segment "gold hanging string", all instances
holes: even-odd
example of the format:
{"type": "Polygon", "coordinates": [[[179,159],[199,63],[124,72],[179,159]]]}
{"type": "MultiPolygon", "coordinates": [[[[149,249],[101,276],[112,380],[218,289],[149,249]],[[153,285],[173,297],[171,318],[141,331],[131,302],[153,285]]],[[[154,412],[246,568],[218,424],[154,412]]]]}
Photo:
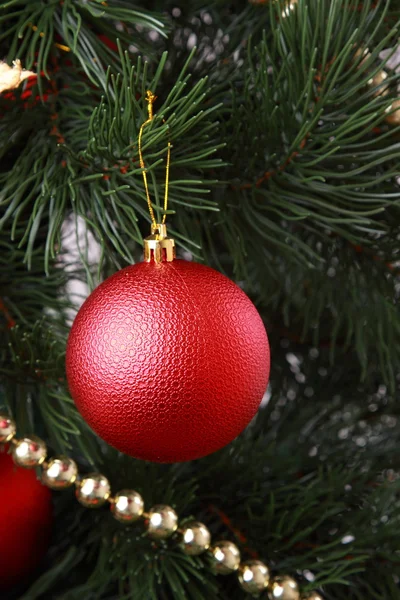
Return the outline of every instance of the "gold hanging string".
{"type": "MultiPolygon", "coordinates": [[[[148,207],[153,227],[157,226],[155,215],[150,196],[146,169],[143,157],[142,146],[142,137],[145,126],[153,120],[153,104],[157,97],[148,89],[146,96],[148,115],[148,119],[141,125],[138,140],[138,146],[140,165],[141,166],[144,184],[148,207]]],[[[171,151],[171,142],[168,140],[165,189],[164,204],[164,213],[162,221],[164,225],[166,221],[168,202],[169,178],[171,151]]]]}

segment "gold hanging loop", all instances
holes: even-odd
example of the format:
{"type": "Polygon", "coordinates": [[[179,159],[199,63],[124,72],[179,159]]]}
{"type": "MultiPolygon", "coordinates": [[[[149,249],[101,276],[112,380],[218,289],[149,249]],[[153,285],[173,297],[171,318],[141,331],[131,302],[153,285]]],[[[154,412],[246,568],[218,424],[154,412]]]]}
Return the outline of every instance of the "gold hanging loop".
{"type": "Polygon", "coordinates": [[[142,140],[144,128],[153,120],[153,105],[157,97],[148,89],[146,96],[148,115],[147,120],[141,125],[138,138],[138,145],[139,159],[143,177],[144,185],[148,207],[151,220],[151,235],[144,240],[144,260],[147,262],[153,262],[160,263],[164,261],[171,262],[175,257],[175,241],[167,236],[166,220],[168,204],[169,178],[171,154],[171,144],[169,140],[168,141],[166,171],[166,177],[164,201],[164,214],[161,223],[157,223],[150,196],[146,169],[143,157],[142,140]]]}

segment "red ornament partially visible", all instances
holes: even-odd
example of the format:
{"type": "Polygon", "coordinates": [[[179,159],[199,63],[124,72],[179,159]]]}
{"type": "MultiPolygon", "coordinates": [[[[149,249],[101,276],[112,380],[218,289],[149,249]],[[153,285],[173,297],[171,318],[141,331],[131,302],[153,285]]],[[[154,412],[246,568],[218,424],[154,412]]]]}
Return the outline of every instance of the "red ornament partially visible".
{"type": "Polygon", "coordinates": [[[0,484],[1,494],[0,527],[1,558],[0,563],[0,593],[21,582],[37,567],[47,550],[51,531],[52,515],[51,493],[49,489],[43,486],[37,478],[34,471],[15,466],[10,455],[4,452],[0,452],[0,484]]]}
{"type": "Polygon", "coordinates": [[[200,458],[221,448],[230,442],[245,428],[257,411],[268,382],[270,357],[267,335],[261,319],[254,305],[237,285],[213,269],[197,263],[179,260],[157,262],[153,260],[127,267],[104,281],[87,299],[76,316],[68,340],[66,366],[70,391],[82,416],[99,436],[119,450],[134,457],[159,462],[178,462],[200,458]]]}

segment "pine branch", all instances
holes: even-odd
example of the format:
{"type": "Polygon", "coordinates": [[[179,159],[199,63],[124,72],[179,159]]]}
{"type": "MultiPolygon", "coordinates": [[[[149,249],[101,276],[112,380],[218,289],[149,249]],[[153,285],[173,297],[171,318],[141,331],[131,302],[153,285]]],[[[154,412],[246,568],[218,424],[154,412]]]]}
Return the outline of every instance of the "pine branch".
{"type": "MultiPolygon", "coordinates": [[[[313,227],[326,242],[326,232],[334,233],[355,243],[371,244],[373,235],[389,233],[384,213],[389,207],[398,210],[399,197],[393,181],[399,167],[399,149],[395,139],[384,131],[380,134],[374,132],[394,98],[395,91],[378,95],[376,89],[365,90],[367,80],[386,65],[386,60],[377,62],[378,52],[392,41],[395,30],[391,30],[384,40],[374,41],[369,33],[372,17],[364,11],[357,31],[350,29],[353,19],[352,14],[333,3],[330,23],[335,23],[338,32],[332,33],[335,44],[325,45],[330,38],[323,29],[324,17],[311,3],[305,21],[300,5],[290,20],[283,20],[271,40],[266,37],[256,51],[250,43],[247,61],[243,68],[246,83],[237,85],[232,100],[231,116],[226,124],[226,131],[236,131],[230,148],[236,151],[232,161],[235,174],[241,170],[241,179],[250,182],[243,185],[233,179],[235,206],[228,219],[244,218],[252,227],[261,244],[278,247],[282,252],[297,254],[299,259],[315,262],[318,258],[313,250],[297,240],[301,227],[313,227]],[[375,46],[368,63],[354,65],[354,53],[363,38],[375,46]],[[251,159],[243,162],[244,154],[251,159]],[[295,48],[305,53],[299,56],[295,48]]],[[[398,81],[398,76],[393,72],[388,83],[398,81]]],[[[230,199],[223,208],[229,210],[230,199]]]]}
{"type": "Polygon", "coordinates": [[[0,365],[2,402],[15,417],[21,435],[29,435],[34,432],[45,438],[53,453],[68,454],[73,451],[92,463],[101,462],[98,444],[78,413],[68,393],[64,373],[64,340],[61,336],[59,325],[50,318],[44,318],[28,327],[17,325],[2,332],[0,350],[0,365]]]}
{"type": "MultiPolygon", "coordinates": [[[[398,472],[398,434],[392,424],[399,416],[398,403],[381,391],[355,386],[354,369],[350,360],[327,376],[326,362],[320,356],[309,362],[304,384],[299,377],[303,368],[302,355],[291,345],[280,357],[276,349],[272,382],[273,396],[251,427],[228,448],[200,461],[174,465],[157,465],[120,456],[110,449],[105,452],[101,469],[109,478],[114,489],[126,487],[138,490],[150,505],[160,501],[159,492],[163,490],[163,501],[175,507],[180,515],[197,517],[208,525],[215,539],[228,538],[238,543],[245,558],[252,549],[277,572],[298,573],[304,592],[321,586],[326,597],[337,600],[350,593],[358,600],[360,591],[379,594],[396,589],[392,576],[400,574],[399,567],[393,560],[399,533],[398,481],[393,481],[389,474],[398,472]],[[223,507],[223,514],[230,519],[221,518],[221,511],[210,510],[210,504],[223,507]],[[311,385],[314,391],[312,400],[305,392],[311,385]],[[315,579],[312,583],[301,577],[310,573],[315,579]],[[341,382],[341,396],[337,395],[337,380],[341,382]]],[[[40,581],[40,590],[51,589],[55,596],[74,598],[84,594],[106,599],[131,596],[186,599],[245,597],[234,580],[213,577],[206,561],[183,556],[175,540],[153,544],[138,527],[127,528],[118,524],[106,510],[87,512],[67,492],[60,514],[56,548],[68,565],[55,586],[53,570],[40,581]],[[81,553],[66,554],[65,531],[73,548],[79,548],[81,553]]]]}
{"type": "MultiPolygon", "coordinates": [[[[254,289],[257,284],[260,305],[271,323],[270,332],[274,335],[273,322],[285,323],[285,334],[295,340],[304,341],[319,348],[328,347],[331,363],[339,361],[354,347],[361,369],[361,379],[367,379],[371,364],[378,364],[383,381],[394,391],[396,384],[396,375],[400,359],[398,352],[399,317],[395,302],[398,294],[396,272],[392,273],[383,261],[377,261],[369,254],[356,252],[355,248],[339,244],[327,252],[320,249],[324,262],[320,268],[314,269],[300,268],[296,263],[275,281],[273,273],[269,279],[264,276],[265,271],[262,260],[267,254],[261,254],[258,267],[252,273],[248,289],[254,289]]],[[[278,269],[276,264],[272,270],[278,269]]]]}
{"type": "Polygon", "coordinates": [[[117,35],[126,45],[131,44],[133,32],[135,36],[135,43],[145,52],[151,52],[151,47],[142,30],[151,30],[160,35],[165,35],[165,24],[160,16],[156,16],[143,9],[135,10],[131,3],[124,0],[115,0],[111,3],[94,0],[83,2],[76,0],[55,1],[44,3],[39,0],[33,0],[27,3],[23,0],[5,0],[0,5],[0,23],[11,23],[0,36],[0,41],[6,41],[9,48],[8,60],[12,61],[16,56],[25,58],[25,66],[35,64],[38,72],[42,71],[47,78],[52,78],[48,67],[54,57],[56,62],[61,54],[68,53],[78,60],[81,67],[95,86],[104,83],[104,70],[109,64],[118,65],[118,57],[113,50],[117,34],[115,23],[124,20],[125,28],[117,35]],[[109,39],[109,45],[105,45],[100,36],[109,39]]]}
{"type": "MultiPolygon", "coordinates": [[[[176,12],[176,2],[140,1],[136,10],[127,2],[28,2],[17,0],[1,4],[2,47],[42,71],[37,86],[27,85],[0,100],[1,173],[0,303],[0,346],[1,400],[16,417],[19,432],[41,435],[54,453],[66,453],[77,460],[82,471],[98,469],[110,479],[113,489],[134,488],[142,494],[148,507],[161,501],[173,505],[181,517],[204,520],[215,538],[233,539],[246,559],[256,555],[276,572],[295,574],[304,592],[320,587],[326,600],[387,600],[398,596],[399,485],[397,372],[399,363],[397,293],[398,193],[399,146],[384,113],[396,96],[397,74],[379,57],[381,50],[396,43],[398,12],[392,3],[299,1],[294,12],[282,18],[283,1],[256,7],[243,0],[192,0],[176,12]],[[69,303],[63,292],[74,272],[64,273],[55,262],[63,246],[61,223],[82,217],[101,244],[100,277],[136,258],[148,221],[137,154],[137,131],[146,116],[144,94],[149,87],[159,95],[154,123],[145,130],[144,149],[155,210],[162,215],[158,194],[162,196],[168,131],[173,142],[169,223],[181,246],[237,278],[258,303],[269,325],[273,359],[270,397],[247,430],[227,448],[207,458],[187,464],[156,465],[120,456],[90,433],[76,411],[67,392],[63,364],[69,303]],[[134,60],[115,48],[117,24],[122,47],[148,58],[134,60]],[[388,74],[385,84],[372,86],[367,82],[384,68],[388,74]],[[197,38],[199,48],[189,64],[187,50],[197,38]],[[371,55],[365,60],[356,52],[367,45],[371,55]]],[[[87,512],[68,491],[55,497],[57,527],[49,557],[50,567],[22,598],[120,599],[192,600],[245,598],[234,578],[215,578],[206,559],[185,557],[176,539],[154,545],[139,528],[124,528],[105,510],[87,512]]],[[[94,267],[85,264],[87,278],[91,281],[94,267]]]]}
{"type": "MultiPolygon", "coordinates": [[[[42,129],[29,132],[24,148],[11,168],[2,175],[3,189],[0,203],[6,208],[0,226],[5,226],[11,219],[15,229],[26,204],[34,199],[32,214],[22,239],[18,240],[20,246],[27,246],[25,259],[29,264],[38,226],[45,221],[48,225],[48,236],[46,244],[46,269],[59,244],[59,227],[70,210],[83,217],[104,247],[110,247],[127,261],[133,261],[132,242],[141,243],[142,235],[138,225],[138,219],[150,220],[147,211],[137,148],[137,136],[140,124],[145,120],[143,92],[150,87],[156,92],[166,58],[165,54],[156,74],[152,75],[146,63],[139,60],[135,69],[131,66],[129,57],[125,54],[123,73],[114,78],[109,72],[104,99],[94,109],[88,127],[86,118],[91,107],[73,102],[83,90],[83,98],[93,102],[93,92],[85,83],[65,84],[57,100],[63,103],[56,114],[65,143],[60,146],[48,130],[52,121],[43,121],[42,129]]],[[[170,179],[170,207],[173,214],[175,206],[216,210],[216,203],[203,197],[210,182],[204,183],[203,173],[222,164],[221,160],[212,157],[219,147],[212,138],[218,124],[211,119],[218,106],[204,107],[207,79],[202,79],[186,92],[188,77],[184,66],[169,95],[159,104],[154,124],[146,129],[143,140],[143,147],[150,177],[150,188],[157,214],[161,213],[159,194],[163,189],[165,174],[165,151],[169,132],[173,147],[173,160],[170,179]]],[[[27,122],[22,115],[19,136],[26,136],[27,122]]],[[[176,238],[190,245],[192,239],[176,232],[176,238]]]]}

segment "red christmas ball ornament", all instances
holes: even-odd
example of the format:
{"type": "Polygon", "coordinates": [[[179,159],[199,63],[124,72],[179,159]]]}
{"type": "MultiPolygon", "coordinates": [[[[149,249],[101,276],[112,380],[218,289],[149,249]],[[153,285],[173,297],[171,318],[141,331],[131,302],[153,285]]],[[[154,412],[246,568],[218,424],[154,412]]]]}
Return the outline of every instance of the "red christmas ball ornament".
{"type": "Polygon", "coordinates": [[[3,592],[24,579],[37,567],[47,550],[51,531],[52,515],[51,492],[39,482],[34,471],[15,466],[10,455],[5,452],[0,452],[0,482],[1,494],[0,527],[1,552],[0,569],[0,592],[3,592]]]}
{"type": "Polygon", "coordinates": [[[269,374],[269,347],[266,331],[257,310],[242,290],[225,276],[202,264],[175,259],[166,252],[164,243],[173,241],[158,235],[149,237],[146,261],[127,267],[108,278],[89,296],[77,314],[68,339],[66,362],[67,377],[71,394],[82,416],[100,437],[119,450],[134,457],[159,462],[179,462],[203,457],[223,447],[237,437],[255,415],[267,386],[269,374]]]}

